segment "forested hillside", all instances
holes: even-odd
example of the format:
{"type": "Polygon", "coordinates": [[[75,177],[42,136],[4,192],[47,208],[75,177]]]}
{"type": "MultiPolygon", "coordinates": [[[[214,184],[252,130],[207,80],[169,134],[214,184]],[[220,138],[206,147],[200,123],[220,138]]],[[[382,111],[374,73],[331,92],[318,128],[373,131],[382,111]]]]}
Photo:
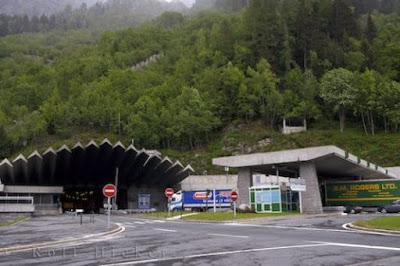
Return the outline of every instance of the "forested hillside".
{"type": "Polygon", "coordinates": [[[164,13],[156,19],[139,27],[102,31],[102,26],[82,28],[53,28],[31,33],[8,34],[0,39],[0,156],[5,157],[45,139],[57,141],[68,140],[71,136],[89,133],[95,136],[110,136],[127,140],[134,139],[135,145],[158,149],[186,151],[202,149],[219,137],[222,129],[235,125],[260,121],[266,132],[274,132],[283,118],[306,119],[310,126],[328,122],[329,130],[346,132],[346,121],[369,135],[397,135],[400,116],[400,1],[390,0],[351,1],[337,0],[252,0],[248,1],[218,0],[210,4],[215,10],[196,11],[186,15],[173,11],[164,13]]]}

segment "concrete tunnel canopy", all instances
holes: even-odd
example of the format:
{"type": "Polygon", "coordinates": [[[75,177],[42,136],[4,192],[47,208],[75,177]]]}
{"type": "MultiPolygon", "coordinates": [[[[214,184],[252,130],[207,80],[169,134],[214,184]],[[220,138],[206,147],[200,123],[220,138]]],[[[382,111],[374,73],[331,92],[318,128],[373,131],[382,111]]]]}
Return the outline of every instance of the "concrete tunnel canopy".
{"type": "Polygon", "coordinates": [[[264,153],[260,153],[227,157],[213,158],[213,164],[219,166],[225,166],[235,168],[249,167],[255,172],[259,172],[269,174],[275,174],[277,166],[284,174],[286,168],[288,174],[298,171],[300,162],[313,162],[319,175],[323,177],[342,178],[346,178],[353,177],[357,178],[361,177],[366,178],[397,178],[395,174],[384,168],[372,163],[366,161],[335,146],[322,146],[316,147],[288,150],[264,153]]]}
{"type": "Polygon", "coordinates": [[[119,167],[119,175],[118,184],[119,188],[150,186],[162,188],[176,185],[194,172],[193,168],[188,164],[185,168],[179,161],[173,162],[167,157],[162,157],[158,151],[149,151],[144,149],[138,150],[132,145],[126,148],[119,140],[114,146],[108,139],[104,139],[99,146],[95,141],[91,141],[84,147],[79,141],[70,149],[66,144],[56,150],[50,148],[41,155],[37,150],[26,158],[21,154],[11,161],[4,159],[0,164],[0,184],[8,185],[65,186],[95,186],[102,186],[107,183],[114,183],[115,177],[116,167],[119,167]]]}
{"type": "Polygon", "coordinates": [[[249,187],[252,186],[251,181],[252,172],[275,175],[276,174],[289,177],[300,177],[305,179],[307,191],[302,193],[302,203],[304,212],[311,213],[322,213],[322,204],[319,179],[343,180],[346,179],[390,179],[398,177],[395,174],[384,168],[366,161],[335,146],[321,146],[308,148],[278,151],[274,152],[250,154],[244,155],[215,158],[212,161],[214,165],[235,168],[239,168],[238,180],[239,200],[239,204],[248,204],[249,192],[249,187]]]}

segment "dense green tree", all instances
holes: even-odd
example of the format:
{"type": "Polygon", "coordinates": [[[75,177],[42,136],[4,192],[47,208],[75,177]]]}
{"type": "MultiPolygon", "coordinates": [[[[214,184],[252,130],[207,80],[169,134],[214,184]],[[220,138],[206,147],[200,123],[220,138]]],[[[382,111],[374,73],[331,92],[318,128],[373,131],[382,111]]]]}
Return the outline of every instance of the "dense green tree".
{"type": "Polygon", "coordinates": [[[223,54],[230,60],[232,60],[234,55],[234,51],[235,39],[234,33],[232,27],[228,21],[224,19],[219,23],[214,25],[211,31],[210,36],[210,48],[215,51],[219,51],[223,54]]]}
{"type": "Polygon", "coordinates": [[[159,132],[161,131],[160,125],[161,109],[159,108],[162,104],[161,100],[153,97],[143,96],[133,105],[132,112],[128,119],[129,122],[126,126],[128,135],[134,139],[138,143],[146,147],[155,147],[159,146],[161,140],[159,132]]]}
{"type": "Polygon", "coordinates": [[[284,99],[284,118],[300,118],[308,120],[313,119],[318,119],[321,114],[317,103],[316,98],[318,94],[318,82],[313,74],[311,70],[307,70],[303,73],[300,68],[296,67],[286,74],[284,81],[284,86],[285,90],[283,95],[284,99]]]}
{"type": "Polygon", "coordinates": [[[350,7],[342,0],[335,0],[332,2],[333,8],[332,6],[332,11],[331,29],[333,38],[339,43],[344,43],[346,35],[353,36],[357,36],[358,34],[357,24],[353,13],[352,12],[350,7]]]}
{"type": "Polygon", "coordinates": [[[178,12],[168,11],[169,12],[165,12],[160,16],[157,19],[158,24],[166,28],[170,28],[177,25],[181,24],[184,22],[184,18],[182,14],[178,12]]]}
{"type": "Polygon", "coordinates": [[[377,111],[379,103],[378,91],[379,77],[378,73],[368,70],[363,73],[357,75],[357,82],[355,83],[356,89],[354,93],[355,97],[354,107],[356,111],[360,114],[364,129],[366,133],[370,132],[371,134],[375,134],[376,122],[377,111]]]}
{"type": "Polygon", "coordinates": [[[374,22],[372,18],[371,14],[369,14],[367,19],[367,23],[366,30],[365,34],[368,41],[372,42],[375,37],[376,39],[377,34],[377,30],[374,22]]]}
{"type": "Polygon", "coordinates": [[[400,26],[389,23],[381,31],[376,39],[374,43],[375,49],[377,52],[377,66],[378,70],[391,78],[395,79],[396,81],[400,81],[400,57],[394,55],[400,54],[400,26]]]}
{"type": "Polygon", "coordinates": [[[244,11],[244,24],[248,46],[253,53],[253,65],[257,63],[257,58],[264,58],[268,60],[272,66],[274,70],[280,70],[280,59],[279,57],[282,47],[285,47],[284,40],[285,42],[285,31],[283,30],[285,26],[285,21],[283,21],[280,12],[280,0],[271,0],[269,1],[250,1],[248,8],[244,11]]]}
{"type": "Polygon", "coordinates": [[[322,78],[321,83],[321,96],[327,104],[331,105],[334,111],[338,113],[340,122],[340,131],[343,132],[345,124],[346,112],[352,109],[354,105],[356,95],[355,90],[355,82],[354,75],[351,71],[341,68],[340,69],[336,69],[326,72],[322,78]]]}
{"type": "Polygon", "coordinates": [[[274,73],[272,72],[271,67],[267,60],[261,59],[257,66],[256,70],[249,68],[247,73],[250,78],[247,83],[248,92],[252,97],[248,99],[252,102],[251,103],[256,109],[260,116],[265,120],[268,125],[273,126],[280,115],[282,110],[282,98],[277,88],[278,79],[274,73]]]}
{"type": "Polygon", "coordinates": [[[400,123],[400,83],[389,80],[385,80],[379,83],[379,87],[377,91],[378,95],[378,112],[383,118],[385,132],[390,131],[388,130],[397,131],[400,123]]]}

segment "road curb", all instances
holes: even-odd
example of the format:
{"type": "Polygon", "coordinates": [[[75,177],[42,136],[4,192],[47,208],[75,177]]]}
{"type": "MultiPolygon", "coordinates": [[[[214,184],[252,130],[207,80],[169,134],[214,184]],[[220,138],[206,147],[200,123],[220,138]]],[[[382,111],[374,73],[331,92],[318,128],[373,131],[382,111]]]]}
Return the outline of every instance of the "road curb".
{"type": "Polygon", "coordinates": [[[5,254],[7,255],[8,253],[24,251],[31,249],[38,248],[42,248],[54,246],[57,246],[61,244],[72,243],[90,239],[95,238],[102,237],[122,232],[125,230],[125,227],[119,225],[116,229],[115,229],[100,233],[91,235],[87,235],[83,237],[71,239],[69,239],[54,241],[39,243],[23,245],[19,246],[15,246],[4,248],[0,248],[0,256],[5,254]]]}
{"type": "Polygon", "coordinates": [[[368,232],[381,233],[393,234],[398,235],[400,236],[400,231],[387,230],[383,229],[376,229],[363,227],[357,226],[352,223],[348,223],[347,226],[349,228],[364,231],[368,232]]]}

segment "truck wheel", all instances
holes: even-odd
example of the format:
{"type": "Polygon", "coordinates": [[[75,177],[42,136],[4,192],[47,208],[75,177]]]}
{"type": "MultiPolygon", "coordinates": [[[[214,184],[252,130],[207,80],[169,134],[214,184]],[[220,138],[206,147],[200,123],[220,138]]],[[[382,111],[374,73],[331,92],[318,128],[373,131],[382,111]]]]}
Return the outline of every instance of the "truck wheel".
{"type": "Polygon", "coordinates": [[[381,212],[382,214],[386,214],[387,212],[388,211],[384,208],[382,208],[381,212]]]}
{"type": "Polygon", "coordinates": [[[353,207],[350,211],[351,214],[355,214],[356,212],[356,211],[353,207]]]}

